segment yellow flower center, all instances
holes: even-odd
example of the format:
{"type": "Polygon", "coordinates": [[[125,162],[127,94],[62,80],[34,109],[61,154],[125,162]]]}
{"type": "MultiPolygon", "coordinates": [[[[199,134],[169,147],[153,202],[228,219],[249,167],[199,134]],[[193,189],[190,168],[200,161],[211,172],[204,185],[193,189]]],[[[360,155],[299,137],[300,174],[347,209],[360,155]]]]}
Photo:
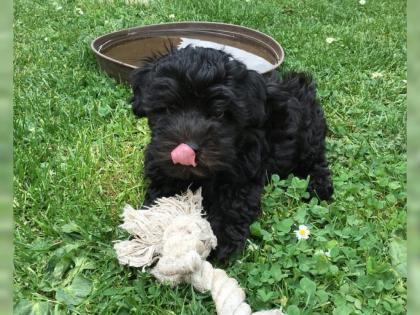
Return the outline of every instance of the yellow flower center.
{"type": "Polygon", "coordinates": [[[300,235],[303,236],[305,235],[305,230],[304,229],[300,229],[299,232],[300,235]]]}

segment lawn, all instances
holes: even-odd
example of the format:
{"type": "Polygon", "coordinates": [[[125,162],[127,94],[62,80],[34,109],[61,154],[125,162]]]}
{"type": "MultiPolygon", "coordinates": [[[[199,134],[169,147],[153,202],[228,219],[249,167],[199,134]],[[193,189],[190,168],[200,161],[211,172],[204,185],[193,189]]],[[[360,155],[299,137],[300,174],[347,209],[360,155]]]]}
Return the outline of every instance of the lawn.
{"type": "Polygon", "coordinates": [[[406,43],[406,5],[404,0],[330,0],[304,1],[289,0],[191,1],[151,0],[148,5],[127,4],[123,1],[99,0],[67,0],[43,1],[16,0],[15,4],[14,101],[14,191],[15,247],[14,295],[15,314],[214,314],[215,310],[210,295],[196,293],[188,284],[173,288],[158,284],[148,273],[118,265],[111,241],[127,237],[118,227],[122,207],[125,203],[140,204],[147,186],[143,179],[143,154],[149,135],[146,121],[134,119],[128,104],[130,88],[118,84],[99,70],[89,46],[92,39],[107,32],[139,25],[173,21],[195,20],[228,22],[255,28],[277,39],[285,49],[286,59],[280,70],[297,69],[311,71],[318,81],[319,95],[329,123],[328,150],[335,186],[335,198],[331,203],[301,202],[307,181],[290,178],[281,180],[275,176],[267,187],[263,200],[264,216],[251,228],[252,236],[244,252],[224,267],[246,289],[248,300],[254,309],[281,307],[289,314],[404,314],[406,309],[406,43]],[[305,241],[298,241],[292,231],[302,222],[311,229],[311,237],[305,241]]]}

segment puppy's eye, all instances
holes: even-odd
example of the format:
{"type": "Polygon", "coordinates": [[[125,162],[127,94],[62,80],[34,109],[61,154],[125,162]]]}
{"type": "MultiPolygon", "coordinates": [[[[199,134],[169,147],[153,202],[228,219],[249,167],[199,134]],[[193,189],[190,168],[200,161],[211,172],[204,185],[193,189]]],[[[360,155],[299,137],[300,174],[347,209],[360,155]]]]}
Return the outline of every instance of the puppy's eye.
{"type": "Polygon", "coordinates": [[[171,113],[171,109],[172,108],[164,106],[166,107],[162,107],[154,108],[153,113],[156,114],[162,115],[166,114],[170,114],[171,113]]]}
{"type": "Polygon", "coordinates": [[[225,113],[222,111],[218,112],[216,112],[213,114],[213,118],[220,120],[224,118],[225,113]]]}
{"type": "Polygon", "coordinates": [[[159,109],[159,113],[164,114],[170,114],[174,111],[173,110],[172,106],[166,106],[164,107],[163,107],[159,109]]]}

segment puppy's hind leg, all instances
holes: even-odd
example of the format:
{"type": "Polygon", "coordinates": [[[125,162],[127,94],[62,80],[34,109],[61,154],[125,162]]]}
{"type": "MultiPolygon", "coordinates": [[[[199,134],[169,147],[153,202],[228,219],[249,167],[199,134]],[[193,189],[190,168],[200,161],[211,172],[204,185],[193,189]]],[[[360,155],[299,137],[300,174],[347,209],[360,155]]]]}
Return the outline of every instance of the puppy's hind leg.
{"type": "Polygon", "coordinates": [[[268,167],[269,173],[277,173],[283,177],[291,173],[302,178],[310,177],[308,190],[312,196],[317,196],[321,199],[326,200],[330,199],[333,193],[333,187],[331,179],[331,175],[325,153],[325,139],[327,131],[327,126],[323,111],[316,97],[316,91],[315,84],[309,74],[291,72],[284,75],[280,81],[273,77],[268,84],[268,105],[271,111],[267,126],[267,132],[272,150],[268,167]]]}
{"type": "Polygon", "coordinates": [[[316,196],[323,200],[329,200],[333,193],[333,186],[331,178],[331,174],[326,156],[326,147],[325,142],[327,131],[327,125],[323,110],[316,97],[316,92],[315,85],[310,76],[303,74],[297,74],[297,81],[300,86],[299,91],[296,96],[302,107],[303,115],[302,128],[298,135],[299,141],[299,160],[295,171],[296,175],[306,178],[309,174],[310,178],[308,186],[308,190],[311,196],[316,196]]]}
{"type": "Polygon", "coordinates": [[[333,185],[331,177],[331,173],[329,168],[328,163],[325,157],[325,153],[323,149],[319,148],[317,156],[312,159],[310,159],[303,161],[302,170],[297,169],[296,174],[301,177],[305,177],[310,176],[308,187],[308,191],[311,196],[316,196],[322,200],[327,200],[331,199],[333,192],[333,185]],[[306,166],[311,166],[308,168],[304,167],[306,166]],[[299,171],[303,171],[303,172],[299,174],[299,171]]]}

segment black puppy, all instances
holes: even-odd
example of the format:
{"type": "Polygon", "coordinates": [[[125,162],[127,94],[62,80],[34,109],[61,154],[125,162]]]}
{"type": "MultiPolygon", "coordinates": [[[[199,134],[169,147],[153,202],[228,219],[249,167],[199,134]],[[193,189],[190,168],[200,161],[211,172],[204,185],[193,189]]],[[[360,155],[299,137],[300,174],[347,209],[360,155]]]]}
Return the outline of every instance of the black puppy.
{"type": "Polygon", "coordinates": [[[329,199],[334,191],[325,154],[325,138],[327,128],[322,109],[316,99],[315,85],[308,75],[301,73],[287,73],[280,81],[273,75],[271,79],[267,79],[255,71],[247,70],[246,66],[222,51],[208,48],[188,47],[180,50],[173,49],[166,55],[150,59],[144,67],[133,75],[133,111],[139,117],[147,117],[151,133],[151,141],[145,152],[145,175],[151,181],[146,196],[145,205],[149,204],[159,197],[172,195],[183,192],[189,187],[193,189],[202,187],[204,209],[218,241],[218,247],[212,255],[222,260],[242,247],[249,234],[249,225],[260,215],[260,202],[263,186],[272,173],[286,177],[291,173],[304,178],[310,176],[308,191],[322,199],[329,199]]]}

